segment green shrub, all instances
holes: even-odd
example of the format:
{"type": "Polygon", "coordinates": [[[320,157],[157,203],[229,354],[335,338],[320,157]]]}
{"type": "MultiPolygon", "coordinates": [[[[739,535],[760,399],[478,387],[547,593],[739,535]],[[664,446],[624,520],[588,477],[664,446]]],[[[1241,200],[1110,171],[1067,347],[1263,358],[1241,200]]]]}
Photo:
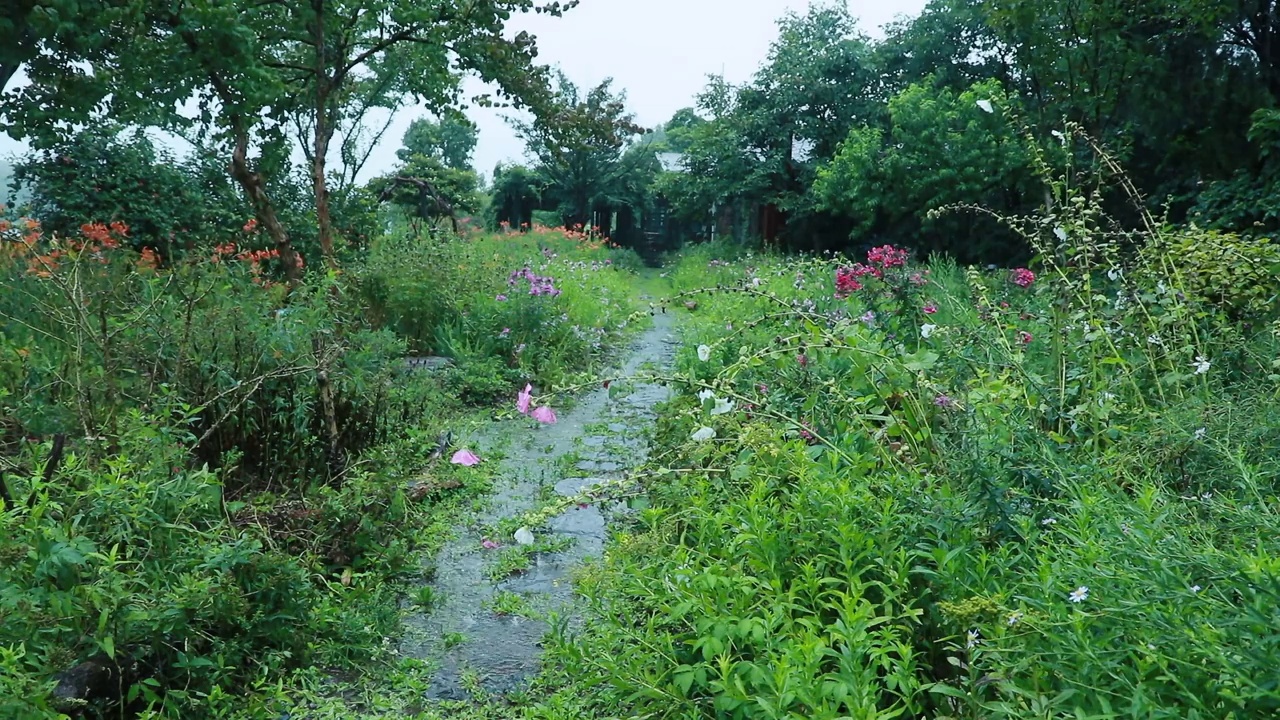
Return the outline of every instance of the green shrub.
{"type": "Polygon", "coordinates": [[[1268,238],[1247,236],[1190,228],[1171,231],[1146,249],[1147,253],[1158,253],[1169,260],[1181,281],[1181,286],[1215,311],[1223,313],[1232,321],[1264,321],[1276,316],[1277,290],[1280,286],[1280,248],[1268,238]]]}

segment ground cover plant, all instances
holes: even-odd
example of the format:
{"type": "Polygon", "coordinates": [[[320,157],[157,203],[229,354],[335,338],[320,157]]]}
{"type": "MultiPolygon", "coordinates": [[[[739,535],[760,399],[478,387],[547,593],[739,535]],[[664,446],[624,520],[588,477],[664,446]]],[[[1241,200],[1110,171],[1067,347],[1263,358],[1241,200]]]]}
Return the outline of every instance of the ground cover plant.
{"type": "Polygon", "coordinates": [[[485,468],[450,463],[436,437],[498,395],[508,396],[524,383],[543,385],[595,369],[625,336],[632,313],[624,271],[614,269],[609,248],[580,235],[553,231],[458,238],[423,249],[394,236],[343,275],[307,274],[298,284],[284,281],[275,252],[256,248],[253,225],[203,254],[166,261],[151,248],[133,249],[125,225],[87,225],[71,236],[46,235],[33,221],[5,221],[0,261],[6,292],[0,300],[0,419],[3,424],[0,594],[0,716],[31,718],[106,714],[151,717],[219,717],[254,705],[291,672],[357,674],[391,661],[387,639],[399,633],[398,582],[416,574],[418,553],[431,551],[490,481],[485,468]],[[366,301],[394,252],[399,273],[428,282],[412,297],[386,293],[385,305],[366,301]],[[406,330],[386,305],[414,311],[412,303],[448,308],[422,329],[430,345],[406,330]],[[406,366],[408,350],[447,356],[453,366],[435,373],[406,366]]]}
{"type": "Polygon", "coordinates": [[[920,265],[903,247],[877,246],[860,258],[763,256],[715,243],[686,251],[670,273],[676,310],[689,314],[678,373],[669,380],[685,389],[659,421],[657,462],[638,476],[648,491],[648,507],[619,529],[604,561],[584,571],[581,588],[592,603],[593,621],[555,645],[565,687],[539,707],[551,718],[566,704],[579,716],[782,718],[1238,718],[1270,716],[1280,704],[1275,678],[1277,614],[1277,347],[1275,303],[1249,305],[1246,296],[1274,298],[1278,277],[1271,244],[1145,220],[1144,230],[1123,233],[1108,221],[1097,186],[1065,176],[1047,178],[1056,211],[1032,217],[999,219],[1039,251],[1033,267],[979,271],[940,260],[920,265]]]}

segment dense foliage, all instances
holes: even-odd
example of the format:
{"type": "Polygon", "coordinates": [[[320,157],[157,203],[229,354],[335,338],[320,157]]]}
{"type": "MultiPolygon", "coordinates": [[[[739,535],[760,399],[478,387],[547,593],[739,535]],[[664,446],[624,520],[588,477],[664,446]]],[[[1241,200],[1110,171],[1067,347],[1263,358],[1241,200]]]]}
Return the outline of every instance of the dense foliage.
{"type": "Polygon", "coordinates": [[[899,247],[874,247],[861,262],[741,255],[727,243],[687,251],[672,274],[677,301],[696,300],[673,382],[685,390],[664,413],[658,432],[659,459],[634,478],[648,490],[647,506],[617,532],[603,562],[585,575],[582,588],[593,603],[592,620],[557,646],[563,688],[542,706],[548,717],[566,703],[583,716],[818,718],[1267,717],[1280,709],[1280,694],[1268,669],[1277,663],[1276,461],[1277,310],[1222,300],[1276,292],[1274,281],[1251,279],[1246,270],[1190,275],[1186,247],[1232,248],[1233,240],[1200,231],[1159,227],[1136,234],[1106,232],[1101,198],[1051,182],[1063,211],[1052,217],[1003,218],[1047,259],[1040,268],[981,271],[943,262],[917,266],[899,247]]]}
{"type": "Polygon", "coordinates": [[[519,382],[563,382],[600,363],[622,336],[631,312],[624,273],[613,264],[612,251],[553,230],[526,236],[479,236],[429,245],[397,236],[384,238],[342,282],[318,274],[295,286],[276,280],[274,251],[227,243],[164,265],[152,248],[133,249],[125,226],[87,225],[67,237],[48,237],[31,221],[0,225],[0,269],[7,292],[0,296],[0,708],[3,717],[59,717],[59,712],[142,713],[151,717],[221,717],[295,668],[368,669],[387,660],[385,638],[398,632],[396,582],[416,567],[414,551],[434,548],[454,514],[488,482],[481,471],[427,464],[437,434],[468,408],[510,393],[519,382]],[[406,348],[447,356],[452,366],[433,373],[405,366],[406,348]],[[554,281],[555,292],[534,296],[511,275],[529,268],[554,281]],[[321,398],[327,388],[337,413],[328,418],[321,398]],[[333,451],[346,459],[334,473],[333,451]]]}

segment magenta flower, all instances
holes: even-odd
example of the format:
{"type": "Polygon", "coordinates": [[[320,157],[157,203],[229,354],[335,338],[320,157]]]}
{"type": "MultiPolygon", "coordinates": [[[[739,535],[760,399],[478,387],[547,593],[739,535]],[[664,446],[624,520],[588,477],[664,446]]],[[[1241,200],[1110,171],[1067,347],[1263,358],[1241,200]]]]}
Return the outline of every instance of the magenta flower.
{"type": "Polygon", "coordinates": [[[451,463],[469,467],[477,465],[481,462],[480,458],[468,449],[461,449],[452,456],[451,463]]]}
{"type": "Polygon", "coordinates": [[[949,409],[955,407],[955,402],[952,398],[945,394],[940,394],[934,398],[934,404],[940,408],[949,409]]]}
{"type": "Polygon", "coordinates": [[[508,297],[504,294],[498,294],[495,298],[495,300],[500,302],[507,301],[508,297]]]}
{"type": "Polygon", "coordinates": [[[802,367],[807,367],[809,360],[806,354],[802,354],[797,355],[797,360],[798,364],[802,367]]]}
{"type": "Polygon", "coordinates": [[[1017,268],[1011,272],[1011,279],[1013,283],[1023,288],[1028,288],[1034,283],[1036,275],[1033,272],[1025,268],[1017,268]]]}
{"type": "Polygon", "coordinates": [[[540,406],[532,412],[532,417],[539,422],[545,424],[556,424],[557,418],[553,410],[547,406],[540,406]]]}
{"type": "Polygon", "coordinates": [[[925,305],[922,309],[924,313],[930,315],[938,313],[938,308],[931,303],[925,305]]]}
{"type": "Polygon", "coordinates": [[[1020,341],[1024,344],[1030,344],[1033,340],[1033,335],[1026,331],[1019,331],[1019,337],[1020,341]]]}
{"type": "Polygon", "coordinates": [[[501,545],[497,542],[488,538],[484,538],[481,543],[482,547],[485,549],[497,549],[501,545]]]}
{"type": "Polygon", "coordinates": [[[529,408],[532,397],[531,392],[532,388],[531,384],[527,384],[524,390],[519,393],[516,406],[518,411],[522,414],[529,414],[529,408]]]}

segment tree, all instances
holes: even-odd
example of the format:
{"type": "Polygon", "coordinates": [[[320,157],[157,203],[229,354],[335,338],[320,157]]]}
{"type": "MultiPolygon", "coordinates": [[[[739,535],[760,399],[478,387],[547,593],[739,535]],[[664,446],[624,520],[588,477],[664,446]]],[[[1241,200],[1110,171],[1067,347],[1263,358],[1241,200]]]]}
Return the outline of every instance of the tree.
{"type": "Polygon", "coordinates": [[[870,41],[857,31],[855,21],[843,7],[817,4],[804,14],[789,13],[779,21],[779,36],[773,44],[767,61],[748,84],[736,88],[715,76],[698,99],[697,111],[709,120],[691,124],[681,133],[685,140],[685,174],[663,176],[663,189],[680,216],[690,220],[704,218],[712,206],[738,200],[769,209],[771,216],[796,225],[792,238],[815,243],[831,233],[808,194],[818,163],[830,157],[855,123],[874,123],[884,110],[879,98],[879,75],[870,41]]]}
{"type": "Polygon", "coordinates": [[[449,216],[456,232],[458,211],[473,212],[478,205],[478,177],[470,165],[470,153],[476,142],[476,128],[463,115],[455,114],[436,122],[420,119],[413,122],[405,134],[402,148],[396,152],[403,164],[392,173],[371,183],[370,188],[381,202],[393,202],[405,209],[411,217],[427,221],[449,216]]]}
{"type": "Polygon", "coordinates": [[[415,155],[434,158],[453,170],[473,170],[471,159],[478,140],[478,128],[466,116],[456,112],[448,112],[438,120],[416,119],[411,123],[402,141],[403,146],[396,154],[403,161],[407,162],[415,155]]]}
{"type": "Polygon", "coordinates": [[[959,93],[927,82],[910,86],[888,102],[889,126],[887,133],[878,126],[863,126],[853,129],[834,157],[819,170],[813,191],[821,209],[854,220],[853,239],[868,242],[887,240],[927,251],[943,251],[963,262],[1006,262],[1023,257],[1028,250],[1012,235],[981,218],[952,213],[931,221],[928,212],[953,204],[979,205],[999,212],[1016,213],[1036,204],[1035,179],[1027,149],[1017,127],[1009,124],[1009,111],[1017,106],[996,81],[988,80],[959,93]]]}
{"type": "Polygon", "coordinates": [[[543,180],[544,198],[557,202],[567,228],[588,226],[597,204],[615,202],[619,185],[632,167],[621,159],[628,139],[643,132],[625,106],[625,94],[612,92],[610,79],[583,93],[561,73],[552,112],[529,121],[511,120],[513,127],[526,144],[527,151],[537,160],[537,169],[543,180]]]}
{"type": "Polygon", "coordinates": [[[533,211],[540,206],[543,189],[537,172],[523,165],[509,165],[499,164],[494,171],[491,193],[495,224],[507,223],[510,227],[521,228],[532,225],[533,211]]]}
{"type": "Polygon", "coordinates": [[[182,131],[192,129],[227,150],[231,175],[241,186],[265,231],[274,239],[289,274],[296,277],[298,270],[292,245],[267,191],[270,176],[287,173],[287,122],[310,131],[303,148],[308,158],[319,242],[326,260],[335,263],[328,169],[331,144],[342,126],[359,120],[369,107],[393,105],[406,97],[421,100],[433,108],[453,104],[463,72],[497,83],[502,96],[537,106],[540,90],[546,88],[546,71],[534,64],[535,44],[528,34],[504,35],[505,22],[515,12],[559,13],[573,4],[530,0],[482,0],[459,7],[453,3],[427,4],[404,0],[216,0],[143,9],[145,32],[133,36],[128,48],[97,55],[54,57],[42,71],[40,89],[24,95],[18,107],[5,110],[29,131],[41,118],[41,102],[53,94],[69,95],[67,83],[80,82],[90,88],[76,97],[76,108],[99,106],[110,117],[182,131]],[[184,117],[177,108],[192,97],[200,101],[201,113],[196,119],[184,117]]]}

